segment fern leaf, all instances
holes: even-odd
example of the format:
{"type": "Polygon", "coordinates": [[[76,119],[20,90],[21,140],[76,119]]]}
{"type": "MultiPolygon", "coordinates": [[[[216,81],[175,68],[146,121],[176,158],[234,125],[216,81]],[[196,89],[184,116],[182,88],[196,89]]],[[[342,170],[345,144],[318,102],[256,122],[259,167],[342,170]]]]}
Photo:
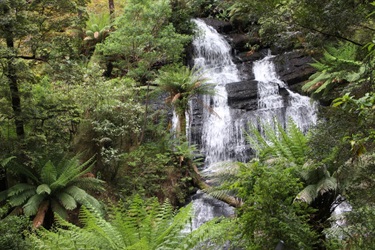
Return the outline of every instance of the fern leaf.
{"type": "Polygon", "coordinates": [[[84,174],[90,172],[91,169],[93,165],[94,164],[92,160],[94,158],[91,158],[82,164],[79,164],[79,162],[77,158],[79,156],[76,156],[71,159],[63,161],[67,162],[62,165],[62,169],[60,174],[56,181],[51,184],[51,189],[55,189],[61,187],[67,186],[68,183],[73,181],[79,178],[84,174]]]}
{"type": "Polygon", "coordinates": [[[103,185],[105,182],[99,179],[90,177],[81,177],[72,181],[71,184],[83,189],[88,190],[103,191],[105,190],[103,186],[103,185]]]}
{"type": "Polygon", "coordinates": [[[11,157],[6,158],[0,161],[0,165],[3,167],[5,167],[12,159],[17,158],[15,156],[11,156],[11,157]]]}
{"type": "Polygon", "coordinates": [[[72,210],[76,208],[77,207],[77,203],[75,199],[72,196],[65,192],[60,192],[57,194],[56,195],[61,205],[67,209],[68,210],[72,210]]]}
{"type": "Polygon", "coordinates": [[[30,184],[24,183],[21,183],[17,184],[8,189],[8,197],[14,196],[19,194],[28,190],[35,190],[35,186],[34,186],[30,184]]]}
{"type": "Polygon", "coordinates": [[[37,176],[38,176],[33,170],[28,167],[22,165],[16,164],[15,163],[12,167],[12,171],[13,171],[20,174],[27,176],[29,179],[33,180],[36,184],[40,184],[40,180],[39,179],[37,176]]]}
{"type": "Polygon", "coordinates": [[[80,219],[84,224],[85,229],[91,231],[95,233],[97,239],[92,239],[92,240],[101,242],[97,244],[106,245],[106,249],[120,249],[124,244],[123,238],[119,232],[109,222],[105,221],[99,213],[99,212],[94,209],[90,209],[90,210],[83,206],[80,213],[80,219]]]}
{"type": "Polygon", "coordinates": [[[173,242],[172,246],[175,247],[179,245],[180,241],[178,236],[182,237],[181,232],[182,230],[190,219],[191,217],[192,208],[192,204],[189,204],[188,206],[181,208],[174,218],[171,224],[160,236],[155,239],[155,243],[156,249],[163,249],[165,245],[169,245],[173,242]],[[174,239],[174,241],[168,241],[171,240],[174,239]]]}
{"type": "Polygon", "coordinates": [[[328,178],[324,178],[318,182],[317,187],[317,191],[318,191],[320,195],[322,195],[327,192],[332,191],[338,190],[337,189],[337,182],[336,178],[332,177],[326,177],[328,178]]]}
{"type": "Polygon", "coordinates": [[[306,202],[304,203],[310,204],[317,198],[318,194],[317,190],[317,186],[316,184],[312,184],[307,186],[302,190],[302,191],[298,193],[295,199],[295,201],[299,201],[306,202]]]}
{"type": "Polygon", "coordinates": [[[10,205],[14,207],[17,206],[23,205],[29,198],[35,194],[35,189],[30,189],[32,190],[26,190],[23,192],[16,195],[11,196],[8,201],[10,205]]]}
{"type": "Polygon", "coordinates": [[[298,127],[294,122],[293,120],[289,120],[287,128],[288,136],[289,137],[291,141],[291,145],[290,146],[293,153],[293,155],[297,164],[302,164],[305,162],[307,153],[308,151],[307,138],[298,127]]]}
{"type": "Polygon", "coordinates": [[[59,214],[57,215],[65,220],[68,218],[68,214],[67,211],[57,200],[53,199],[51,201],[51,207],[53,212],[59,214]]]}
{"type": "Polygon", "coordinates": [[[30,198],[27,203],[23,206],[25,216],[31,216],[36,214],[38,210],[40,205],[45,198],[46,196],[43,194],[36,194],[30,198]]]}
{"type": "Polygon", "coordinates": [[[48,161],[44,166],[41,171],[41,181],[44,183],[49,185],[56,181],[57,176],[57,172],[55,167],[51,161],[48,161]]]}
{"type": "Polygon", "coordinates": [[[102,206],[100,202],[95,198],[92,196],[88,194],[87,194],[86,198],[81,202],[81,201],[79,202],[83,205],[87,207],[89,207],[93,209],[99,213],[101,214],[105,213],[102,210],[102,206]]]}
{"type": "Polygon", "coordinates": [[[49,186],[46,184],[42,184],[38,186],[36,190],[37,195],[38,194],[42,194],[44,193],[48,194],[51,194],[51,190],[49,186]]]}
{"type": "Polygon", "coordinates": [[[65,187],[64,192],[65,192],[72,196],[75,200],[82,204],[87,198],[88,193],[84,190],[76,186],[70,186],[66,188],[65,187]]]}

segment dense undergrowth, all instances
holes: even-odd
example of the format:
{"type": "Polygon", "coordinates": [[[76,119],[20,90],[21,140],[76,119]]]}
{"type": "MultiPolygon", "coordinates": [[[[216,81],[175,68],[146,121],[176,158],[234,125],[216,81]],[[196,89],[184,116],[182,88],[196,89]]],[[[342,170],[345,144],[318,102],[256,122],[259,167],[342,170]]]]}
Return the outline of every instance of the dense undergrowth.
{"type": "Polygon", "coordinates": [[[200,249],[209,249],[224,245],[234,249],[274,249],[277,245],[286,249],[371,249],[375,238],[373,234],[374,208],[374,152],[375,122],[374,62],[374,5],[371,1],[341,0],[320,1],[188,0],[166,0],[88,1],[84,0],[50,1],[5,0],[0,2],[0,198],[1,202],[0,249],[111,249],[191,249],[195,246],[200,249]],[[195,168],[202,162],[195,147],[188,144],[185,133],[187,102],[198,94],[214,94],[205,81],[187,67],[186,49],[194,36],[191,17],[209,17],[230,22],[238,32],[257,39],[244,45],[250,54],[260,49],[269,48],[281,52],[297,49],[317,59],[312,65],[317,70],[301,89],[325,105],[320,107],[318,124],[304,136],[291,121],[287,128],[264,126],[265,138],[254,128],[249,129],[248,140],[258,154],[256,158],[221,176],[223,185],[215,191],[218,198],[229,193],[241,199],[242,206],[237,209],[236,217],[215,220],[192,232],[187,229],[191,215],[190,206],[174,212],[187,203],[190,195],[202,183],[195,168]],[[345,199],[353,209],[345,214],[345,223],[333,226],[332,209],[345,199]],[[178,111],[180,126],[177,134],[171,133],[170,118],[173,110],[178,111]]]}

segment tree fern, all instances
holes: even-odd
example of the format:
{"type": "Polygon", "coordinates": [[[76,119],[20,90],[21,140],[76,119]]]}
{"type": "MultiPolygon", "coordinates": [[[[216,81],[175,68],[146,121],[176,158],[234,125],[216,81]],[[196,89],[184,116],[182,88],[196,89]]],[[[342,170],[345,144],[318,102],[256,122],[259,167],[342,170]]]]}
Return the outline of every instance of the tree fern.
{"type": "MultiPolygon", "coordinates": [[[[39,173],[33,173],[38,171],[23,166],[19,166],[11,169],[26,175],[29,179],[29,183],[23,183],[17,184],[0,193],[0,201],[7,199],[10,206],[23,206],[24,212],[27,216],[32,216],[42,211],[42,202],[46,201],[51,209],[65,218],[67,214],[64,210],[72,210],[78,207],[79,204],[95,207],[98,211],[102,205],[93,197],[86,192],[87,189],[101,190],[103,181],[93,178],[81,176],[89,171],[93,163],[91,159],[81,164],[79,162],[79,155],[69,159],[63,159],[56,165],[52,161],[48,161],[39,169],[39,173]]],[[[34,221],[34,225],[39,225],[43,223],[35,221],[45,216],[35,216],[34,221]]]]}
{"type": "Polygon", "coordinates": [[[48,161],[41,170],[40,178],[42,183],[48,184],[49,185],[56,181],[57,176],[57,172],[55,167],[51,161],[48,161]]]}

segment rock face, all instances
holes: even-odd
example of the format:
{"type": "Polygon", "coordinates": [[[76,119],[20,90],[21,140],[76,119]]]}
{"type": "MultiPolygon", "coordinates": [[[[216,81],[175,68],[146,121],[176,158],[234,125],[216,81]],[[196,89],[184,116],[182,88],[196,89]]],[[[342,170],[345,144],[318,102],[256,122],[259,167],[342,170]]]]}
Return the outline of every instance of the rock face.
{"type": "Polygon", "coordinates": [[[280,79],[287,83],[290,89],[294,91],[302,94],[300,88],[303,82],[307,80],[312,74],[317,71],[309,64],[314,60],[309,56],[304,56],[301,52],[297,51],[293,51],[288,53],[284,53],[275,57],[274,61],[276,66],[276,71],[280,77],[280,79]]]}
{"type": "Polygon", "coordinates": [[[244,80],[244,81],[232,83],[226,85],[226,90],[228,94],[228,105],[233,109],[243,109],[247,111],[254,110],[256,110],[258,106],[257,100],[258,96],[257,91],[257,81],[253,80],[244,80]]]}

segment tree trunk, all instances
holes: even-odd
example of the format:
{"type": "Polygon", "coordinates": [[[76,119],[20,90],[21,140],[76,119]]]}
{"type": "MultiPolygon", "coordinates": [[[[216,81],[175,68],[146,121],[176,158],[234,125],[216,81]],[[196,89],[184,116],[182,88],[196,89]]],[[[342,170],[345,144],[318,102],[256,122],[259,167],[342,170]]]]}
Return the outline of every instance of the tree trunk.
{"type": "Polygon", "coordinates": [[[43,201],[40,205],[38,209],[38,211],[34,219],[33,220],[33,227],[36,228],[41,227],[39,226],[43,225],[47,211],[49,207],[49,201],[43,201]]]}
{"type": "MultiPolygon", "coordinates": [[[[207,183],[206,184],[199,173],[199,171],[196,166],[192,164],[192,165],[194,172],[193,174],[192,172],[192,177],[194,181],[195,185],[196,185],[203,191],[211,189],[211,185],[210,187],[207,183]]],[[[228,195],[224,195],[218,199],[234,207],[239,207],[243,205],[243,204],[242,200],[232,196],[228,195]]]]}
{"type": "MultiPolygon", "coordinates": [[[[25,134],[24,129],[24,122],[21,115],[22,111],[21,106],[21,100],[19,91],[18,87],[16,69],[14,63],[15,58],[11,54],[7,60],[7,69],[5,75],[8,79],[8,83],[11,95],[11,102],[12,108],[14,115],[15,126],[18,139],[23,139],[25,134]]],[[[6,44],[8,49],[13,52],[14,50],[14,37],[12,31],[13,30],[10,24],[7,24],[6,30],[8,31],[6,35],[6,44]]],[[[6,13],[10,11],[8,8],[5,12],[6,13]]]]}
{"type": "Polygon", "coordinates": [[[114,0],[108,0],[109,10],[111,17],[112,20],[113,18],[113,16],[115,11],[114,0]]]}
{"type": "Polygon", "coordinates": [[[185,111],[177,113],[178,118],[178,122],[176,130],[177,136],[178,138],[183,139],[187,139],[186,136],[186,118],[185,111]]]}

